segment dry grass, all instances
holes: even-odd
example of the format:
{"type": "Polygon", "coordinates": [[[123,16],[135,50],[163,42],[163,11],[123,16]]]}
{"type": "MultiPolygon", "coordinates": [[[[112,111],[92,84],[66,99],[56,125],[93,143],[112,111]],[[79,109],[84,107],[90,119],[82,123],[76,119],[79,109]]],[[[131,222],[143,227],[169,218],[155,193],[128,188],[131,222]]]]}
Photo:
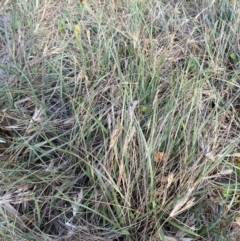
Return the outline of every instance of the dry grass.
{"type": "Polygon", "coordinates": [[[239,184],[240,166],[240,135],[239,24],[239,5],[237,0],[169,1],[146,0],[118,1],[78,1],[74,0],[62,1],[47,0],[43,1],[16,0],[0,3],[0,172],[0,237],[4,240],[106,240],[112,241],[149,240],[153,241],[228,240],[236,241],[240,239],[239,226],[240,188],[239,184]]]}

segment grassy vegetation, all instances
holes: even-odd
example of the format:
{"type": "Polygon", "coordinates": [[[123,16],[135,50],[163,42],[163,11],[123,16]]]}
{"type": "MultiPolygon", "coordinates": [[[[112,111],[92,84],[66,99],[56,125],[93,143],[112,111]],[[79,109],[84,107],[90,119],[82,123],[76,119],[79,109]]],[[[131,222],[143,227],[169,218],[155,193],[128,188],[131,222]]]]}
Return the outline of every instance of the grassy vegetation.
{"type": "Polygon", "coordinates": [[[0,234],[1,240],[101,240],[118,241],[147,240],[156,241],[225,240],[240,241],[240,94],[239,0],[191,0],[185,1],[153,0],[63,1],[47,0],[43,1],[7,0],[0,2],[0,234]]]}

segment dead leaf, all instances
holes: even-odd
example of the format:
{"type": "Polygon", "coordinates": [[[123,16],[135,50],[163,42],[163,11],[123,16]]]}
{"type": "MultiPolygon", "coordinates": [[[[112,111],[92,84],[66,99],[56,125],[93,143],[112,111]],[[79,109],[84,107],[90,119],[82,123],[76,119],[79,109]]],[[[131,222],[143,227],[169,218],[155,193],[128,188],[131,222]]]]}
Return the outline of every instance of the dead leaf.
{"type": "Polygon", "coordinates": [[[172,173],[170,173],[167,178],[167,187],[165,188],[169,188],[173,182],[174,180],[174,174],[172,173]]]}
{"type": "Polygon", "coordinates": [[[142,44],[141,42],[142,46],[142,52],[145,53],[149,50],[151,41],[149,40],[151,39],[143,39],[142,44]]]}
{"type": "Polygon", "coordinates": [[[132,120],[135,114],[134,113],[135,110],[139,102],[138,101],[134,101],[132,106],[129,107],[129,115],[131,120],[132,120]]]}
{"type": "Polygon", "coordinates": [[[235,222],[239,227],[240,225],[240,217],[237,217],[235,222]]]}
{"type": "Polygon", "coordinates": [[[154,155],[154,161],[156,162],[160,162],[168,160],[167,159],[167,157],[165,153],[163,152],[155,152],[154,155]]]}
{"type": "Polygon", "coordinates": [[[90,29],[89,27],[86,31],[86,33],[89,45],[91,46],[91,36],[90,38],[91,34],[90,29]]]}
{"type": "Polygon", "coordinates": [[[113,147],[117,142],[120,135],[120,130],[121,132],[120,128],[115,128],[111,134],[110,141],[110,145],[109,149],[112,149],[113,147]]]}
{"type": "MultiPolygon", "coordinates": [[[[81,203],[81,202],[83,198],[83,189],[81,189],[81,191],[73,197],[74,201],[77,203],[81,203]]],[[[78,212],[79,206],[74,204],[72,204],[72,209],[73,209],[72,213],[73,211],[73,216],[76,216],[77,212],[78,212]]]]}
{"type": "Polygon", "coordinates": [[[195,198],[192,198],[186,202],[185,203],[183,201],[185,201],[187,200],[185,199],[184,198],[182,202],[179,202],[177,204],[174,208],[170,214],[170,217],[175,217],[182,213],[183,212],[189,209],[193,206],[194,206],[196,202],[195,203],[195,198]],[[183,202],[184,203],[184,205],[182,206],[183,202]]]}
{"type": "Polygon", "coordinates": [[[173,237],[167,236],[165,236],[165,240],[168,241],[177,241],[177,239],[173,237]]]}
{"type": "Polygon", "coordinates": [[[195,187],[194,186],[191,188],[189,188],[188,192],[186,194],[183,198],[176,202],[176,203],[171,213],[170,212],[170,217],[174,217],[178,215],[184,211],[185,211],[191,207],[195,204],[195,198],[191,198],[190,200],[190,195],[191,195],[195,187]]]}
{"type": "Polygon", "coordinates": [[[41,108],[37,109],[39,108],[35,108],[35,111],[33,116],[32,117],[32,121],[37,122],[38,122],[38,123],[43,121],[43,118],[41,117],[44,112],[43,111],[41,108]]]}
{"type": "Polygon", "coordinates": [[[240,163],[240,157],[239,156],[235,156],[234,159],[234,163],[237,167],[240,163]]]}
{"type": "Polygon", "coordinates": [[[137,44],[139,40],[140,31],[138,30],[134,32],[131,37],[132,37],[133,45],[134,49],[138,48],[137,47],[137,44]]]}
{"type": "Polygon", "coordinates": [[[169,188],[173,182],[174,178],[174,174],[172,172],[170,173],[166,176],[162,176],[158,178],[157,177],[156,184],[162,183],[160,184],[167,184],[167,188],[169,188]]]}

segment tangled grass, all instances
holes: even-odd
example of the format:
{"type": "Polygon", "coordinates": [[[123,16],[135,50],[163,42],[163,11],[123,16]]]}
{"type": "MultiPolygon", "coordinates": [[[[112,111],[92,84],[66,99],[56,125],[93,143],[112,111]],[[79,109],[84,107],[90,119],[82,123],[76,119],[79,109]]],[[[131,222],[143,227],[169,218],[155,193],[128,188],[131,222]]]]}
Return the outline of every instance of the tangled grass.
{"type": "Polygon", "coordinates": [[[58,0],[33,1],[19,0],[12,1],[5,0],[0,5],[0,190],[0,237],[4,240],[106,240],[113,241],[148,240],[155,241],[226,240],[236,241],[240,239],[240,188],[239,184],[240,166],[240,99],[239,4],[237,0],[168,1],[124,0],[94,1],[58,0]]]}

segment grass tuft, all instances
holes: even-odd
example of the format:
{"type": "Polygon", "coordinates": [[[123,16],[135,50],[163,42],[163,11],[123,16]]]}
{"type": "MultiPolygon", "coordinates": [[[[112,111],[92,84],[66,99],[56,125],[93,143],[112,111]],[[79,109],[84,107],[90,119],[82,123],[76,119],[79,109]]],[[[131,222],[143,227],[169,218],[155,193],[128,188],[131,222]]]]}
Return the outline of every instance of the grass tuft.
{"type": "Polygon", "coordinates": [[[31,1],[18,0],[0,2],[0,226],[0,240],[127,240],[159,240],[164,241],[187,240],[239,240],[240,170],[240,147],[239,130],[240,116],[239,47],[239,5],[236,0],[200,1],[147,1],[143,0],[121,1],[51,1],[31,1]]]}

